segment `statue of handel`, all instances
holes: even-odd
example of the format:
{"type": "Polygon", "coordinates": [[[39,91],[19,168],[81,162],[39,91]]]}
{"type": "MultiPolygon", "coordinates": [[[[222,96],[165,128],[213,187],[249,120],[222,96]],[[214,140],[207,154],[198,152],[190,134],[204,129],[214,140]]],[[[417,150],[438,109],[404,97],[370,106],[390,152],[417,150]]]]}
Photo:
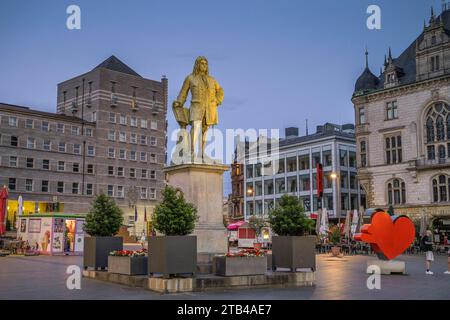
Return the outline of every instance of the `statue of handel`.
{"type": "Polygon", "coordinates": [[[187,124],[191,124],[190,137],[190,143],[191,159],[194,163],[195,153],[195,149],[200,131],[202,135],[199,149],[203,161],[207,132],[210,126],[218,124],[218,114],[217,107],[222,104],[224,96],[223,90],[215,79],[209,75],[208,68],[208,62],[206,57],[200,56],[196,60],[192,73],[186,77],[181,90],[176,100],[172,105],[175,117],[181,128],[186,129],[187,124]],[[188,95],[189,90],[191,93],[191,104],[189,109],[183,107],[188,95]]]}

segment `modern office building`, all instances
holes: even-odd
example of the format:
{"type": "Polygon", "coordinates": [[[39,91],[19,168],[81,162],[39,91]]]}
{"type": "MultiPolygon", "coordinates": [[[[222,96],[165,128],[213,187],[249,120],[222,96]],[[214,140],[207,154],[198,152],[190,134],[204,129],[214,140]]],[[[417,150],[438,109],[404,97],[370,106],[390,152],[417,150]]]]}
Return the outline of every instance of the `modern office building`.
{"type": "Polygon", "coordinates": [[[160,198],[164,180],[162,169],[166,161],[166,134],[167,90],[168,80],[164,77],[159,81],[145,79],[115,57],[112,56],[89,72],[58,84],[57,113],[42,112],[25,107],[0,103],[0,185],[8,185],[9,192],[8,215],[10,220],[18,210],[17,201],[19,194],[23,196],[25,213],[46,212],[87,213],[94,196],[101,192],[113,197],[124,213],[124,223],[135,227],[136,233],[141,233],[144,228],[144,211],[149,219],[155,205],[160,198]],[[135,207],[139,218],[135,224],[135,207]]]}
{"type": "MultiPolygon", "coordinates": [[[[309,215],[317,213],[318,207],[318,200],[316,184],[316,166],[319,162],[323,165],[324,179],[323,183],[324,189],[322,200],[322,208],[328,208],[330,218],[345,217],[347,210],[358,209],[361,197],[360,190],[356,177],[356,152],[354,132],[354,126],[350,124],[340,126],[328,123],[317,127],[316,133],[303,136],[298,136],[298,128],[286,128],[286,137],[279,142],[279,157],[277,166],[271,166],[268,171],[263,164],[267,162],[264,158],[260,159],[257,154],[250,153],[245,161],[244,176],[245,191],[244,198],[246,219],[252,215],[267,217],[268,213],[285,193],[299,197],[309,215]],[[336,178],[332,179],[331,173],[336,173],[336,178]]],[[[361,198],[364,202],[364,194],[361,198]]]]}
{"type": "Polygon", "coordinates": [[[424,214],[429,218],[434,230],[440,230],[436,235],[441,242],[445,234],[450,232],[450,10],[444,5],[442,14],[438,16],[432,15],[420,34],[405,51],[395,58],[390,49],[381,75],[377,77],[370,71],[366,57],[366,68],[356,82],[352,101],[354,105],[356,121],[356,137],[359,163],[358,178],[367,194],[368,206],[385,208],[392,205],[399,214],[406,214],[417,220],[424,214]]]}

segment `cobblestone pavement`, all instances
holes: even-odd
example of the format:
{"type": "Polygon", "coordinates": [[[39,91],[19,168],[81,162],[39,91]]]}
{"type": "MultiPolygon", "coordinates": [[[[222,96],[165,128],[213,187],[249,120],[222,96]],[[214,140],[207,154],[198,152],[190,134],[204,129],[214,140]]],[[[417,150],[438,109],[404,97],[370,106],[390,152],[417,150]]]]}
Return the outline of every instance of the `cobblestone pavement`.
{"type": "Polygon", "coordinates": [[[407,265],[408,275],[399,275],[381,276],[381,290],[368,290],[366,284],[368,276],[365,272],[367,260],[374,257],[362,256],[348,256],[341,259],[333,258],[328,255],[318,255],[317,260],[318,271],[316,275],[317,281],[316,286],[311,288],[284,288],[235,290],[165,295],[142,289],[130,287],[83,278],[81,290],[68,290],[66,286],[67,275],[66,270],[69,265],[82,265],[82,257],[66,256],[42,256],[30,257],[16,256],[0,257],[0,299],[215,299],[233,300],[248,299],[260,299],[264,300],[279,299],[431,299],[450,299],[450,275],[443,274],[447,267],[447,256],[437,256],[432,270],[436,273],[432,276],[424,274],[424,256],[402,256],[399,260],[405,261],[407,265]]]}

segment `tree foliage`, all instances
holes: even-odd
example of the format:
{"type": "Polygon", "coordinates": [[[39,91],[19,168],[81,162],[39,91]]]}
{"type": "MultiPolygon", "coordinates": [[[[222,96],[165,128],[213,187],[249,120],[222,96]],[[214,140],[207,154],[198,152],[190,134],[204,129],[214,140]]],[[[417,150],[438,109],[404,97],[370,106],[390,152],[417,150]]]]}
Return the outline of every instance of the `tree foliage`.
{"type": "Polygon", "coordinates": [[[310,233],[314,228],[314,221],[306,216],[304,212],[304,208],[297,197],[288,195],[284,195],[280,200],[279,204],[269,214],[269,221],[273,231],[278,235],[283,236],[301,236],[310,233]]]}
{"type": "Polygon", "coordinates": [[[119,229],[123,222],[122,210],[118,207],[113,199],[101,193],[93,200],[90,210],[86,217],[86,220],[84,226],[84,231],[92,236],[102,236],[106,237],[113,236],[119,231],[119,229]]]}
{"type": "Polygon", "coordinates": [[[163,191],[163,199],[161,203],[156,206],[153,216],[154,228],[165,235],[186,235],[191,234],[195,227],[195,223],[198,219],[197,213],[197,209],[192,203],[187,203],[181,190],[167,185],[163,191]]]}

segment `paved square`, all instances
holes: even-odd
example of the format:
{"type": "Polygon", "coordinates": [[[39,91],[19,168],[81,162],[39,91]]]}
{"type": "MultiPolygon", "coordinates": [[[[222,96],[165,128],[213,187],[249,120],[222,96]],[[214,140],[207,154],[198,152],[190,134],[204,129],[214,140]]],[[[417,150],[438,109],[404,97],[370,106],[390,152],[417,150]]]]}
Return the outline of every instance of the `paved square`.
{"type": "Polygon", "coordinates": [[[368,276],[365,272],[367,260],[374,258],[370,256],[348,256],[341,259],[333,258],[328,255],[318,255],[317,260],[318,269],[316,286],[312,288],[287,288],[236,290],[179,294],[173,295],[162,295],[142,289],[130,287],[83,278],[81,290],[68,290],[66,286],[66,270],[69,265],[82,265],[82,257],[54,256],[40,256],[34,257],[12,256],[0,258],[0,299],[223,299],[227,300],[252,299],[272,300],[277,299],[428,299],[450,299],[450,275],[443,274],[447,267],[447,256],[436,256],[436,260],[432,268],[435,273],[432,277],[424,274],[424,256],[403,256],[399,259],[406,261],[408,275],[381,276],[381,290],[368,290],[366,284],[368,276]]]}

